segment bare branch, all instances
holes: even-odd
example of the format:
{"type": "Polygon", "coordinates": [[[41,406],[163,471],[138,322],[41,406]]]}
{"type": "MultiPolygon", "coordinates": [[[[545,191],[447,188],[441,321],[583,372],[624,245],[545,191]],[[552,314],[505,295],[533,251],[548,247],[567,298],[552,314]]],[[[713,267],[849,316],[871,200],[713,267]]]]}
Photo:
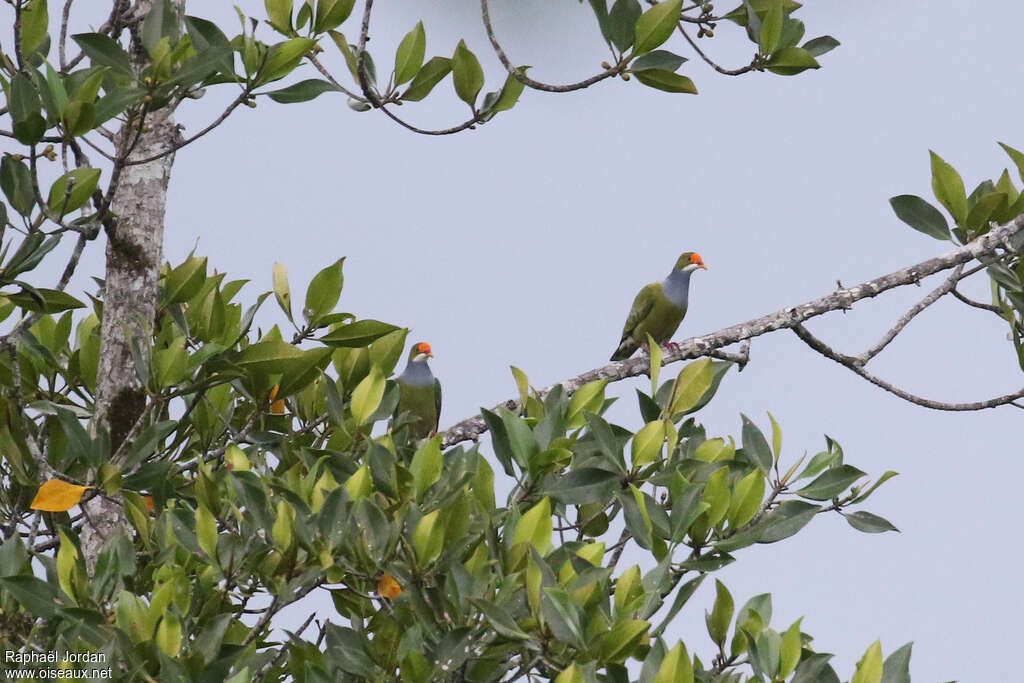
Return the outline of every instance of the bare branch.
{"type": "Polygon", "coordinates": [[[862,367],[857,358],[847,356],[837,352],[812,334],[801,323],[792,327],[795,334],[811,348],[826,357],[839,363],[873,384],[911,403],[936,410],[951,411],[974,411],[992,408],[1008,404],[1024,409],[1023,405],[1014,402],[1024,397],[1024,388],[1016,392],[987,400],[968,403],[947,403],[919,397],[877,377],[862,367]]]}
{"type": "Polygon", "coordinates": [[[707,56],[685,30],[682,25],[678,25],[678,29],[696,53],[710,66],[717,72],[726,75],[734,76],[743,74],[755,69],[758,62],[757,56],[754,57],[749,65],[735,69],[727,69],[719,65],[707,56]]]}
{"type": "MultiPolygon", "coordinates": [[[[791,329],[810,319],[832,311],[852,308],[853,303],[866,298],[872,298],[891,289],[915,283],[928,276],[992,254],[1008,239],[1024,232],[1024,217],[1019,217],[1010,223],[996,228],[965,245],[942,255],[851,287],[840,289],[830,294],[800,305],[787,307],[777,312],[722,329],[713,333],[688,339],[678,344],[663,355],[663,364],[705,356],[723,347],[782,329],[791,329]]],[[[649,359],[641,357],[616,362],[591,370],[559,383],[567,394],[571,394],[585,384],[597,380],[613,382],[649,373],[649,359]]],[[[488,429],[481,416],[475,415],[457,423],[445,431],[443,445],[447,447],[463,441],[476,439],[488,429]]],[[[518,400],[509,400],[499,404],[511,410],[519,410],[518,400]]],[[[545,396],[554,385],[540,392],[545,396]]]]}
{"type": "Polygon", "coordinates": [[[598,82],[622,73],[627,68],[628,64],[624,59],[604,72],[578,82],[565,85],[552,85],[529,78],[520,70],[513,65],[497,40],[490,20],[488,0],[481,0],[481,12],[484,25],[487,35],[497,56],[508,73],[525,85],[534,89],[549,92],[569,92],[586,88],[598,82]]]}
{"type": "Polygon", "coordinates": [[[956,298],[967,305],[980,309],[992,312],[1002,317],[1003,311],[997,306],[976,301],[967,297],[958,291],[955,286],[954,286],[950,293],[956,298]]]}
{"type": "Polygon", "coordinates": [[[896,323],[877,343],[854,359],[854,362],[863,366],[884,349],[905,327],[915,316],[935,302],[940,298],[951,291],[962,277],[963,266],[961,265],[954,270],[953,274],[939,286],[901,316],[896,323]]]}

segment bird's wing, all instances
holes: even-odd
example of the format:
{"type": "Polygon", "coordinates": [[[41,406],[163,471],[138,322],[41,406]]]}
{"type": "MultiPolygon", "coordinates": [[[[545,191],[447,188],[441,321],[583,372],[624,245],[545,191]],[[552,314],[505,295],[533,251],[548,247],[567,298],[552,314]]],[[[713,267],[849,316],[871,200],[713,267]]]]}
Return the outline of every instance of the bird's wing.
{"type": "Polygon", "coordinates": [[[441,412],[442,400],[442,391],[440,382],[435,378],[434,383],[434,397],[437,417],[439,425],[439,420],[441,412]]]}
{"type": "Polygon", "coordinates": [[[622,360],[632,355],[642,342],[636,335],[638,329],[654,309],[656,298],[656,288],[661,285],[655,282],[642,288],[635,298],[625,323],[619,345],[611,356],[611,360],[622,360]]]}
{"type": "Polygon", "coordinates": [[[655,304],[655,288],[660,285],[657,283],[651,283],[640,290],[633,303],[624,326],[620,343],[633,335],[639,325],[651,312],[655,304]]]}

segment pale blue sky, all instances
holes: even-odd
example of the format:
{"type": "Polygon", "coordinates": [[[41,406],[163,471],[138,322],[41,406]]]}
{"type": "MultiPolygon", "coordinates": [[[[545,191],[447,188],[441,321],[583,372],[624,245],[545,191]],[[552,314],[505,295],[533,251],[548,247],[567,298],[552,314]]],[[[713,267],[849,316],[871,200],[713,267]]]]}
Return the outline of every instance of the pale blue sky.
{"type": "MultiPolygon", "coordinates": [[[[242,109],[215,133],[179,154],[172,183],[166,238],[166,256],[177,263],[194,247],[233,278],[252,278],[248,296],[269,288],[273,261],[289,266],[293,289],[303,288],[315,271],[347,255],[341,309],[413,327],[412,338],[431,341],[445,394],[442,426],[515,394],[508,366],[514,363],[541,387],[606,362],[636,289],[665,274],[680,251],[699,250],[711,270],[697,274],[681,337],[707,332],[825,294],[841,279],[848,286],[937,254],[949,248],[898,223],[886,200],[902,192],[929,196],[929,147],[959,169],[970,187],[1008,165],[995,140],[1022,147],[1019,36],[1024,6],[1000,2],[998,16],[972,3],[943,0],[932,3],[808,3],[800,13],[810,37],[829,32],[843,45],[822,59],[824,69],[790,79],[762,73],[727,79],[693,60],[684,67],[702,92],[698,97],[666,94],[616,80],[570,96],[526,92],[517,108],[478,130],[447,138],[416,137],[374,113],[353,114],[338,95],[290,107],[263,100],[257,110],[242,109]]],[[[1011,408],[975,414],[940,414],[899,401],[807,349],[789,332],[754,340],[751,365],[730,377],[701,418],[711,435],[739,434],[741,411],[766,428],[769,409],[784,427],[787,459],[822,449],[824,432],[842,443],[849,462],[877,475],[890,468],[902,473],[874,495],[867,508],[890,519],[903,533],[866,536],[836,517],[820,518],[793,540],[740,551],[740,561],[718,574],[740,604],[755,593],[773,592],[777,630],[799,617],[848,680],[856,660],[877,636],[887,653],[913,639],[915,680],[1009,681],[1018,677],[1016,623],[1021,606],[1018,505],[1024,462],[1019,456],[1020,414],[1011,408]]],[[[922,395],[942,400],[976,400],[1018,389],[1021,380],[1002,326],[985,314],[944,300],[916,321],[872,366],[878,374],[922,395]]],[[[495,26],[513,61],[535,65],[530,75],[554,83],[590,75],[607,56],[586,5],[566,0],[494,1],[495,26]]],[[[401,36],[421,17],[427,26],[428,54],[449,54],[461,36],[483,59],[492,90],[505,78],[486,46],[473,0],[380,4],[371,43],[382,72],[401,36]]],[[[844,352],[859,353],[928,289],[928,281],[809,325],[844,352]]],[[[465,115],[447,80],[427,102],[398,110],[415,122],[445,126],[465,115]]],[[[703,613],[714,597],[709,581],[670,634],[709,656],[703,613]]],[[[748,45],[724,22],[707,48],[735,67],[749,59],[748,45]]],[[[188,133],[209,120],[226,89],[181,112],[188,133]]],[[[624,398],[612,418],[637,426],[632,382],[611,389],[624,398]]],[[[101,250],[96,246],[82,271],[99,273],[101,250]]],[[[235,22],[227,2],[215,14],[235,22]]],[[[984,298],[987,284],[966,287],[984,298]]],[[[263,3],[242,3],[256,15],[263,3]]]]}

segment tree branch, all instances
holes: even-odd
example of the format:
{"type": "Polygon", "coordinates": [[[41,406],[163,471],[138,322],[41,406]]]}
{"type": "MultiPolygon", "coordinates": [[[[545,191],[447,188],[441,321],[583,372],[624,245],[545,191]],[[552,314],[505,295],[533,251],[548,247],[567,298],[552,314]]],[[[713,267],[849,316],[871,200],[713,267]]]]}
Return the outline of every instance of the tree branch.
{"type": "Polygon", "coordinates": [[[525,85],[534,89],[549,92],[569,92],[586,88],[596,83],[619,74],[625,70],[628,64],[625,60],[621,61],[604,72],[578,82],[565,85],[552,85],[531,79],[512,64],[496,38],[490,18],[488,0],[481,0],[481,15],[487,35],[498,58],[509,74],[525,85]]]}
{"type": "MultiPolygon", "coordinates": [[[[995,253],[1009,239],[1024,233],[1024,217],[1019,217],[1010,223],[996,228],[965,245],[939,256],[851,287],[840,289],[828,295],[704,335],[685,340],[663,355],[663,364],[709,355],[717,349],[781,329],[792,329],[810,319],[832,311],[851,308],[853,303],[908,284],[917,284],[925,277],[995,253]]],[[[612,363],[588,371],[559,383],[568,395],[588,382],[599,380],[614,382],[649,373],[649,358],[638,357],[612,363]]],[[[488,429],[481,416],[475,415],[455,424],[445,431],[443,446],[448,447],[464,441],[476,439],[488,429]]],[[[514,411],[520,407],[517,400],[508,400],[498,405],[514,411]]],[[[545,396],[554,386],[540,392],[545,396]]],[[[1022,396],[1006,399],[1004,404],[1022,396]]]]}
{"type": "Polygon", "coordinates": [[[1007,404],[1024,409],[1023,405],[1014,402],[1024,397],[1024,388],[1016,392],[987,400],[968,403],[947,403],[924,398],[912,394],[881,379],[864,369],[857,358],[845,355],[837,352],[812,334],[801,323],[792,327],[795,334],[811,348],[826,357],[839,363],[873,384],[911,403],[936,410],[951,411],[974,411],[992,408],[1007,404]]]}

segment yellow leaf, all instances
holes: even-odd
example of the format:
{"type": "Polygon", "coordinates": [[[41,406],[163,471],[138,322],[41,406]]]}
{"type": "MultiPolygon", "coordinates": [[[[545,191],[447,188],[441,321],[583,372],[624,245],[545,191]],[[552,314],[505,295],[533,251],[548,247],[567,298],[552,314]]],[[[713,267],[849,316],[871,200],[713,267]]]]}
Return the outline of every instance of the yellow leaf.
{"type": "Polygon", "coordinates": [[[286,412],[286,403],[284,399],[278,399],[273,401],[270,405],[269,410],[270,414],[277,415],[284,415],[286,412]]]}
{"type": "Polygon", "coordinates": [[[51,479],[44,483],[39,489],[30,506],[31,509],[43,511],[66,511],[78,504],[86,490],[90,487],[73,484],[57,479],[51,479]]]}
{"type": "Polygon", "coordinates": [[[381,596],[392,600],[402,593],[403,589],[394,577],[386,573],[382,573],[378,576],[377,587],[377,592],[381,596]]]}

